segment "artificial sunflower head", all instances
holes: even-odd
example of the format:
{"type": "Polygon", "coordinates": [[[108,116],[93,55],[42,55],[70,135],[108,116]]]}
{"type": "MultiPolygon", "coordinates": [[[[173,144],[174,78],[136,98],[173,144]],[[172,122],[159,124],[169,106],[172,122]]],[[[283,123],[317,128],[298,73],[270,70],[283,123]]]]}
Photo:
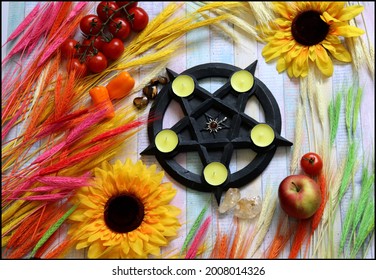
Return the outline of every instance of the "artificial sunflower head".
{"type": "Polygon", "coordinates": [[[124,164],[118,160],[114,165],[104,162],[101,168],[94,169],[94,178],[90,185],[79,189],[74,198],[74,202],[78,203],[78,207],[70,217],[72,224],[68,232],[73,239],[78,241],[75,249],[88,248],[88,258],[146,258],[150,255],[160,256],[160,247],[168,244],[169,239],[177,235],[180,224],[177,218],[181,210],[169,203],[177,193],[170,183],[162,183],[164,172],[156,172],[156,165],[148,167],[140,161],[134,164],[129,159],[124,164]]]}
{"type": "Polygon", "coordinates": [[[351,56],[342,43],[340,37],[354,37],[362,35],[364,31],[354,26],[350,26],[348,22],[363,11],[363,6],[357,5],[345,7],[345,2],[278,2],[273,4],[275,12],[281,16],[275,19],[273,23],[260,27],[260,35],[267,43],[262,52],[262,54],[267,62],[277,58],[277,71],[280,73],[286,70],[290,77],[305,77],[308,73],[309,61],[315,63],[319,70],[326,76],[331,76],[333,72],[333,65],[332,60],[329,54],[334,58],[343,62],[351,62],[351,56]]]}

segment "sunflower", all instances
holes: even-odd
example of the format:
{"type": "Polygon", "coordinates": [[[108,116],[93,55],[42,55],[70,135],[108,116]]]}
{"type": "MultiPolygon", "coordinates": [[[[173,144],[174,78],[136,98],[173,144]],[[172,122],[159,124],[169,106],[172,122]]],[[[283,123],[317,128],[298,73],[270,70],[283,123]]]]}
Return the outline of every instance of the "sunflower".
{"type": "Polygon", "coordinates": [[[363,6],[357,5],[345,7],[345,2],[278,2],[273,4],[275,12],[282,17],[276,18],[272,23],[259,27],[260,35],[267,43],[262,52],[262,54],[267,62],[272,60],[278,58],[276,69],[280,73],[286,70],[290,77],[307,76],[309,61],[312,61],[325,76],[331,76],[333,72],[333,64],[329,54],[334,58],[343,62],[351,62],[351,55],[343,45],[339,36],[346,37],[354,37],[362,35],[364,31],[354,26],[350,26],[348,22],[363,11],[363,6]]]}
{"type": "Polygon", "coordinates": [[[124,164],[118,160],[114,165],[104,162],[101,168],[94,169],[94,177],[90,185],[79,189],[73,200],[79,206],[70,217],[72,223],[68,233],[73,239],[77,240],[76,249],[88,248],[88,258],[147,258],[149,254],[156,256],[160,256],[160,247],[168,244],[169,239],[176,235],[180,225],[177,217],[180,213],[180,209],[169,204],[177,192],[170,183],[162,183],[164,172],[156,173],[156,165],[147,167],[140,161],[134,164],[128,159],[124,164]]]}

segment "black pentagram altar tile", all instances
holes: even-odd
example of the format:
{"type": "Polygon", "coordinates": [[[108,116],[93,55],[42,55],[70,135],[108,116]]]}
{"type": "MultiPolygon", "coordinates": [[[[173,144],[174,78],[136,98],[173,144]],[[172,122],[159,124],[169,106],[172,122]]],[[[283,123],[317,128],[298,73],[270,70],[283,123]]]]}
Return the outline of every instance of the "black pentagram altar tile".
{"type": "Polygon", "coordinates": [[[231,77],[243,69],[228,64],[218,63],[211,63],[199,65],[186,70],[179,74],[167,68],[170,81],[161,90],[153,103],[149,113],[148,136],[151,144],[140,154],[145,155],[154,155],[166,172],[177,181],[187,187],[200,191],[214,193],[219,205],[221,194],[229,188],[238,188],[247,184],[261,174],[271,161],[278,146],[292,146],[291,142],[281,137],[281,117],[278,105],[273,95],[267,87],[254,76],[257,60],[245,69],[253,79],[250,88],[241,92],[237,91],[231,81],[231,77]],[[172,100],[178,101],[185,116],[172,127],[167,129],[177,138],[176,145],[171,151],[161,151],[156,144],[156,135],[163,130],[163,117],[172,100]],[[264,112],[265,118],[264,126],[268,127],[272,132],[273,139],[267,146],[259,145],[251,136],[251,131],[262,125],[244,112],[248,101],[253,95],[257,98],[264,112]],[[189,152],[197,152],[202,163],[203,169],[201,174],[194,173],[184,168],[174,160],[176,155],[189,152]],[[229,167],[234,150],[249,149],[257,153],[255,158],[241,170],[231,173],[229,167]],[[191,94],[181,97],[173,89],[172,85],[177,77],[184,77],[193,82],[194,86],[191,94]],[[223,78],[226,82],[218,89],[212,93],[200,86],[199,82],[203,79],[214,77],[223,78]],[[213,177],[221,174],[225,177],[217,183],[205,176],[204,168],[211,163],[219,164],[227,170],[217,174],[214,168],[213,177]]]}

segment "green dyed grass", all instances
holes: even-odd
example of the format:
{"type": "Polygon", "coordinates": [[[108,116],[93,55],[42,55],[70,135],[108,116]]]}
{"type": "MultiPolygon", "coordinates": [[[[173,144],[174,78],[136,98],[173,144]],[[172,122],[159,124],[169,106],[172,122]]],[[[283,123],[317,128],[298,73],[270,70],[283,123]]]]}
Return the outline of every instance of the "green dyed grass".
{"type": "Polygon", "coordinates": [[[355,96],[354,110],[352,126],[352,134],[355,135],[358,121],[360,108],[361,104],[361,103],[363,92],[364,91],[360,88],[358,88],[356,98],[355,96]]]}
{"type": "Polygon", "coordinates": [[[209,201],[204,207],[201,211],[200,213],[193,224],[184,242],[180,251],[180,254],[183,254],[186,249],[187,249],[188,245],[198,230],[203,219],[209,207],[211,199],[209,201]]]}
{"type": "Polygon", "coordinates": [[[340,93],[337,93],[334,99],[332,99],[329,105],[329,114],[330,134],[330,146],[333,146],[337,133],[339,124],[339,120],[341,105],[341,97],[340,93]]]}
{"type": "Polygon", "coordinates": [[[62,224],[74,211],[77,207],[79,205],[75,205],[69,209],[56,223],[52,225],[50,229],[48,229],[35,246],[32,251],[29,257],[31,258],[35,257],[34,256],[37,252],[47,241],[59,228],[62,224]]]}

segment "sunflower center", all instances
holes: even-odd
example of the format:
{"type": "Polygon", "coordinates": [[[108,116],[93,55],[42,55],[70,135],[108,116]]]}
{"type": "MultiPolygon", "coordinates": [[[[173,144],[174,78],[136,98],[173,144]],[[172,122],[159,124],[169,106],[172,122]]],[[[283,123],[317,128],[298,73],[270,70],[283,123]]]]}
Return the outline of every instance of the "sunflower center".
{"type": "Polygon", "coordinates": [[[106,225],[114,232],[123,233],[129,232],[134,230],[139,227],[143,220],[144,216],[144,206],[142,202],[136,197],[132,195],[126,194],[122,194],[111,198],[107,201],[105,208],[104,217],[106,225]]]}
{"type": "Polygon", "coordinates": [[[311,10],[303,12],[294,18],[291,29],[292,35],[297,42],[303,45],[308,46],[316,45],[325,39],[329,31],[329,25],[320,18],[320,13],[316,11],[311,10]]]}

